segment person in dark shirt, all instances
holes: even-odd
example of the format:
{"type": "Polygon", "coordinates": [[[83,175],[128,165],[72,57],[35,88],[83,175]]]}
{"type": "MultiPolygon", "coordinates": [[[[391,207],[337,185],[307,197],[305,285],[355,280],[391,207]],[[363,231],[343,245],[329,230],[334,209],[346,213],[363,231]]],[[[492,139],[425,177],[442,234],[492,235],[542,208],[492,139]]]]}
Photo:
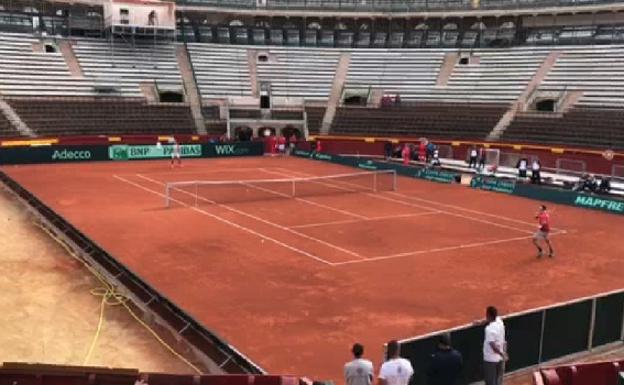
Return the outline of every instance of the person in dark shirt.
{"type": "Polygon", "coordinates": [[[449,334],[445,333],[438,337],[438,348],[432,355],[430,365],[427,372],[428,381],[428,385],[454,385],[456,384],[463,365],[463,360],[461,354],[456,350],[452,348],[449,334]]]}
{"type": "Polygon", "coordinates": [[[384,150],[385,158],[386,160],[390,160],[393,156],[393,145],[391,141],[386,141],[384,145],[384,150]]]}
{"type": "Polygon", "coordinates": [[[607,194],[610,193],[611,189],[611,187],[610,178],[606,177],[605,177],[601,180],[600,184],[598,188],[598,192],[603,194],[607,194]]]}

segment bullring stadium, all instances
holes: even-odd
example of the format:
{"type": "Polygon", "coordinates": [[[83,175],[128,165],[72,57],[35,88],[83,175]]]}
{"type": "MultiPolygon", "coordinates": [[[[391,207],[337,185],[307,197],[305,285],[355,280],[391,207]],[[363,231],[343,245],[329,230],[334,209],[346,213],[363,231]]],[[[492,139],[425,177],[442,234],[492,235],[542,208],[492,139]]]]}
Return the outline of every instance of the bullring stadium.
{"type": "Polygon", "coordinates": [[[365,384],[396,385],[440,384],[440,374],[431,369],[444,335],[464,360],[449,384],[492,383],[487,370],[488,328],[495,322],[504,322],[500,359],[508,385],[624,385],[624,242],[624,2],[606,0],[0,0],[0,267],[0,314],[0,385],[57,385],[273,385],[352,384],[343,369],[354,343],[362,343],[375,371],[365,384]],[[379,368],[390,361],[395,340],[414,373],[395,384],[379,368]],[[495,305],[502,317],[484,321],[484,310],[495,305]]]}

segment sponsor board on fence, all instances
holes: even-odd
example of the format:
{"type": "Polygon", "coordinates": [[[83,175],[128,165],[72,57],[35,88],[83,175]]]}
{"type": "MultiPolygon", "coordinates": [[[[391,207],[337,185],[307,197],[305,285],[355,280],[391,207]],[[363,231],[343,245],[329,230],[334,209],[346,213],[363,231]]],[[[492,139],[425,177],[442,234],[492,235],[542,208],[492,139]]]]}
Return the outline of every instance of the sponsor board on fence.
{"type": "Polygon", "coordinates": [[[603,210],[616,213],[624,214],[624,201],[617,201],[609,198],[592,196],[578,194],[574,200],[574,205],[576,206],[585,207],[603,210]]]}
{"type": "Polygon", "coordinates": [[[78,162],[107,160],[106,151],[106,147],[96,146],[41,146],[39,147],[18,147],[4,148],[0,149],[0,164],[18,164],[41,163],[78,162]]]}
{"type": "Polygon", "coordinates": [[[502,193],[512,194],[515,189],[516,181],[514,180],[479,175],[472,178],[470,184],[471,187],[489,191],[501,192],[502,193]]]}
{"type": "MultiPolygon", "coordinates": [[[[155,145],[114,145],[109,147],[109,158],[112,160],[124,160],[147,159],[170,158],[174,150],[174,145],[163,145],[159,146],[155,145]]],[[[202,146],[199,144],[185,144],[180,146],[181,157],[202,157],[202,146]]]]}
{"type": "Polygon", "coordinates": [[[264,152],[264,144],[261,142],[242,142],[240,143],[207,144],[203,146],[203,157],[219,157],[242,156],[247,156],[262,155],[264,152]]]}
{"type": "MultiPolygon", "coordinates": [[[[598,210],[618,214],[624,214],[624,201],[610,197],[588,195],[568,190],[518,183],[514,180],[479,175],[472,178],[470,187],[484,190],[510,194],[541,201],[545,201],[598,210]]],[[[399,164],[381,162],[353,157],[349,157],[319,153],[301,150],[296,150],[294,155],[336,163],[369,170],[378,170],[393,169],[400,175],[433,181],[441,183],[454,183],[461,174],[456,172],[441,169],[421,168],[417,169],[399,164]]]]}

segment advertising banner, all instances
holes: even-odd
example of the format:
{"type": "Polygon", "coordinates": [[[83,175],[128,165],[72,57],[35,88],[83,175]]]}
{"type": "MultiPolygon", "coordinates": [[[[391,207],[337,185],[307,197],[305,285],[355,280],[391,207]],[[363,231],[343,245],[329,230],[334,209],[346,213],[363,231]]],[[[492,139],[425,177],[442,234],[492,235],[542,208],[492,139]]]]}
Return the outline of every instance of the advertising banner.
{"type": "Polygon", "coordinates": [[[42,163],[64,163],[108,160],[106,147],[102,146],[41,146],[39,147],[9,147],[0,149],[0,164],[19,164],[42,163]]]}
{"type": "MultiPolygon", "coordinates": [[[[174,150],[174,145],[163,145],[159,146],[155,145],[114,145],[109,147],[109,158],[112,160],[126,160],[149,159],[170,158],[174,150]]],[[[185,144],[180,146],[181,157],[202,157],[202,146],[199,144],[185,144]]]]}

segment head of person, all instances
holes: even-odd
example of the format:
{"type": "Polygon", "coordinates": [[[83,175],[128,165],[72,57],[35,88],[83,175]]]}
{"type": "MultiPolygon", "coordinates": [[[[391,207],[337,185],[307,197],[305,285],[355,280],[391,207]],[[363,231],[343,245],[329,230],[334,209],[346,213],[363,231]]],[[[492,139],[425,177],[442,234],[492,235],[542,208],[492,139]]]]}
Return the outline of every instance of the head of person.
{"type": "Polygon", "coordinates": [[[397,340],[392,340],[387,343],[387,355],[388,359],[398,358],[400,355],[400,346],[397,340]]]}
{"type": "Polygon", "coordinates": [[[486,309],[486,320],[489,322],[493,322],[498,316],[498,311],[496,307],[492,306],[488,306],[486,309]]]}
{"type": "Polygon", "coordinates": [[[547,209],[546,205],[540,205],[539,210],[541,212],[545,212],[547,209]]]}
{"type": "Polygon", "coordinates": [[[364,352],[364,348],[363,345],[359,343],[355,343],[352,347],[351,351],[353,355],[356,359],[358,359],[362,357],[364,352]]]}
{"type": "Polygon", "coordinates": [[[449,333],[444,333],[437,337],[438,348],[443,350],[447,350],[451,349],[451,337],[449,333]]]}

